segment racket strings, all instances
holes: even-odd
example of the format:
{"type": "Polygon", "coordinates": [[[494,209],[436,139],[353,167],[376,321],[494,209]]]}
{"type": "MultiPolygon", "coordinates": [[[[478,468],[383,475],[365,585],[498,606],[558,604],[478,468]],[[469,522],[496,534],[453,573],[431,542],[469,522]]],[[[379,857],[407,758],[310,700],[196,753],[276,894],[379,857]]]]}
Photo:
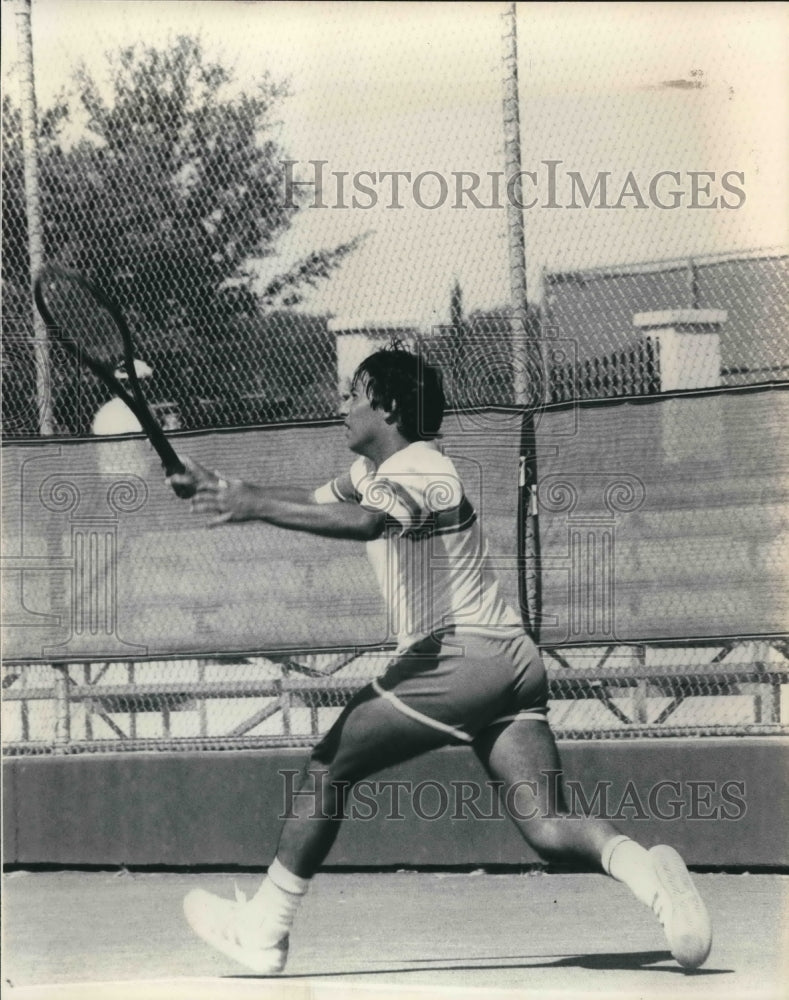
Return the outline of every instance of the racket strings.
{"type": "Polygon", "coordinates": [[[44,300],[54,323],[56,335],[61,342],[69,341],[78,352],[98,361],[110,369],[117,367],[123,358],[124,346],[119,330],[111,315],[98,299],[79,283],[61,275],[47,275],[42,285],[44,300]]]}

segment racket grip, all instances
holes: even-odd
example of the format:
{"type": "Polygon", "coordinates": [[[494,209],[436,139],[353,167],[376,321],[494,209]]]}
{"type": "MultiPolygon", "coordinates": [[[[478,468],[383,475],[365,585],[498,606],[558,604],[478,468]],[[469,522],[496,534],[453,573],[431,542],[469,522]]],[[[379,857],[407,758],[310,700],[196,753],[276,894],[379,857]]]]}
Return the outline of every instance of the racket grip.
{"type": "Polygon", "coordinates": [[[184,485],[170,484],[176,496],[181,499],[188,499],[194,496],[196,491],[194,485],[184,485]]]}
{"type": "MultiPolygon", "coordinates": [[[[186,468],[177,456],[174,454],[161,462],[168,480],[174,475],[181,475],[187,472],[186,468]]],[[[177,484],[170,482],[169,484],[176,496],[182,499],[188,499],[195,495],[196,490],[194,483],[181,484],[177,484]]]]}
{"type": "Polygon", "coordinates": [[[162,465],[165,471],[167,477],[177,474],[182,474],[186,472],[186,468],[177,457],[162,462],[162,465]]]}

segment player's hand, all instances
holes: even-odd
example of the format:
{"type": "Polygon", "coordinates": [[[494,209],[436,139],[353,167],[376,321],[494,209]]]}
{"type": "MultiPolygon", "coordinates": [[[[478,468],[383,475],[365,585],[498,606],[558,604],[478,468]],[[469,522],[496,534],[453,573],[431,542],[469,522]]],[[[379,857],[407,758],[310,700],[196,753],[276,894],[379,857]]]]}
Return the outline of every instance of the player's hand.
{"type": "Polygon", "coordinates": [[[214,481],[205,480],[199,484],[190,504],[194,512],[214,515],[213,519],[208,522],[207,527],[211,528],[233,522],[240,522],[254,519],[257,514],[257,494],[254,487],[239,480],[228,481],[220,477],[214,481]]]}
{"type": "Polygon", "coordinates": [[[206,468],[187,456],[181,456],[181,461],[184,467],[184,472],[173,474],[166,479],[166,483],[171,487],[178,497],[184,499],[194,497],[200,487],[223,481],[219,474],[206,468]]]}

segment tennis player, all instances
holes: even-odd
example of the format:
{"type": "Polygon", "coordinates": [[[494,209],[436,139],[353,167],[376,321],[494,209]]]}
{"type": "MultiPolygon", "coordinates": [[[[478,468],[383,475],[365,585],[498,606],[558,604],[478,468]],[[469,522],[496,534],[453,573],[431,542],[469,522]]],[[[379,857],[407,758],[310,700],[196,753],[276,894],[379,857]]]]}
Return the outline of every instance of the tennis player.
{"type": "Polygon", "coordinates": [[[396,654],[383,674],[354,697],[310,756],[301,788],[283,825],[276,855],[258,892],[250,899],[225,900],[198,888],[185,897],[184,912],[193,930],[210,945],[255,972],[272,975],[285,967],[291,926],[313,876],[323,862],[337,834],[348,787],[371,774],[446,744],[469,744],[510,805],[509,814],[528,843],[547,860],[579,861],[601,869],[626,885],[661,920],[672,954],[683,967],[696,968],[705,961],[711,946],[711,923],[680,854],[666,845],[647,850],[602,819],[571,816],[545,776],[561,769],[557,748],[547,720],[547,683],[543,664],[518,615],[504,600],[490,563],[480,523],[452,462],[436,445],[445,405],[439,372],[413,353],[396,348],[375,352],[358,366],[343,412],[348,447],[359,456],[345,474],[311,492],[300,488],[260,486],[225,478],[185,458],[186,473],[171,477],[171,485],[193,491],[193,510],[212,516],[211,525],[259,519],[288,529],[365,542],[399,640],[396,654]]]}

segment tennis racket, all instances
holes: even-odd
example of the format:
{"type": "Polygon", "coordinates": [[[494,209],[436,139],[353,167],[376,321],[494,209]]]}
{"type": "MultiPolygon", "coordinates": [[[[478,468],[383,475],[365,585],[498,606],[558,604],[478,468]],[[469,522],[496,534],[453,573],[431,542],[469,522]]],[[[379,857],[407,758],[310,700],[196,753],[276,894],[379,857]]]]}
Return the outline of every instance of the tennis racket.
{"type": "Polygon", "coordinates": [[[34,297],[37,308],[50,334],[77,362],[90,370],[133,412],[158,455],[168,476],[184,472],[185,468],[148,406],[135,369],[133,338],[119,306],[110,296],[82,275],[53,264],[46,264],[37,276],[34,285],[34,297]],[[123,367],[128,377],[126,385],[116,376],[112,359],[118,355],[120,347],[123,354],[123,367]]]}

